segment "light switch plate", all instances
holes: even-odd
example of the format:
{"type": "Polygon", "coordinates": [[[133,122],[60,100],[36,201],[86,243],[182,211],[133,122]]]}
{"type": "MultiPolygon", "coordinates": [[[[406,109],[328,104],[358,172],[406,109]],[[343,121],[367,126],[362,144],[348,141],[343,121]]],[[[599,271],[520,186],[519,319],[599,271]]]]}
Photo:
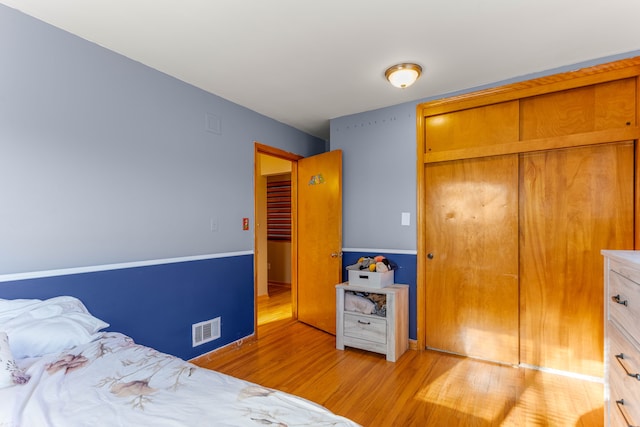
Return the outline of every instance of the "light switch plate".
{"type": "Polygon", "coordinates": [[[401,225],[404,226],[410,226],[410,213],[408,212],[402,212],[401,217],[401,225]]]}

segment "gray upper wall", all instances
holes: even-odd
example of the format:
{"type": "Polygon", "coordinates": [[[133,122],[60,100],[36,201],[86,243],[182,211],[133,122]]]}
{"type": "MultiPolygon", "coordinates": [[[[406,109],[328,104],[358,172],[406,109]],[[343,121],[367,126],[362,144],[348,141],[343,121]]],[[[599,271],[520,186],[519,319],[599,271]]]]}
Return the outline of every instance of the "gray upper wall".
{"type": "Polygon", "coordinates": [[[260,114],[206,92],[0,4],[0,197],[0,274],[253,250],[253,232],[242,231],[242,217],[249,217],[253,223],[253,169],[254,141],[306,156],[326,151],[325,142],[260,114]],[[211,219],[218,221],[218,231],[211,232],[211,219]]]}
{"type": "MultiPolygon", "coordinates": [[[[253,233],[241,231],[241,217],[253,217],[253,140],[305,156],[325,151],[325,142],[182,82],[0,4],[0,195],[0,274],[162,258],[248,250],[253,248],[253,233]],[[218,220],[218,232],[210,232],[211,217],[218,220]]],[[[331,149],[343,149],[343,246],[347,249],[412,252],[416,251],[416,105],[430,100],[640,55],[640,50],[520,77],[497,83],[330,120],[331,149]],[[410,226],[401,226],[401,212],[410,213],[410,226]]]]}
{"type": "Polygon", "coordinates": [[[366,249],[364,252],[415,251],[416,247],[416,137],[415,102],[338,118],[330,121],[330,133],[331,149],[343,149],[343,246],[347,249],[366,249]],[[401,225],[402,212],[410,213],[409,226],[401,225]]]}

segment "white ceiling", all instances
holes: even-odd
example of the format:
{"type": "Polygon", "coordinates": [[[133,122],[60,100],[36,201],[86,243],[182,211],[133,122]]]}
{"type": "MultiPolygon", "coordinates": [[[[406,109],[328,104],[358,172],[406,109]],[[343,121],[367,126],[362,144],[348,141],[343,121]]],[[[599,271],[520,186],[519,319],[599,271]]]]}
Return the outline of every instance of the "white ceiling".
{"type": "Polygon", "coordinates": [[[323,0],[319,1],[299,0],[0,0],[0,2],[210,92],[323,139],[329,136],[329,119],[444,94],[542,71],[640,49],[640,0],[323,0]],[[404,90],[394,88],[384,80],[384,70],[393,64],[408,61],[420,63],[426,71],[416,84],[404,90]]]}

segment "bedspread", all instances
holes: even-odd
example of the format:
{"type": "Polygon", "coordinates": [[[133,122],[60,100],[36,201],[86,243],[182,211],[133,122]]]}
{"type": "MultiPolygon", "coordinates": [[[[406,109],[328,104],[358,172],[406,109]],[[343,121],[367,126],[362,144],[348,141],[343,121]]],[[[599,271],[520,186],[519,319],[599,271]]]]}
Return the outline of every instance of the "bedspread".
{"type": "Polygon", "coordinates": [[[31,377],[27,383],[0,389],[0,427],[79,426],[265,426],[358,426],[347,419],[334,414],[321,406],[290,394],[267,388],[214,371],[198,367],[183,360],[134,343],[131,338],[117,332],[104,332],[95,340],[63,352],[35,358],[22,359],[17,362],[31,377]]]}

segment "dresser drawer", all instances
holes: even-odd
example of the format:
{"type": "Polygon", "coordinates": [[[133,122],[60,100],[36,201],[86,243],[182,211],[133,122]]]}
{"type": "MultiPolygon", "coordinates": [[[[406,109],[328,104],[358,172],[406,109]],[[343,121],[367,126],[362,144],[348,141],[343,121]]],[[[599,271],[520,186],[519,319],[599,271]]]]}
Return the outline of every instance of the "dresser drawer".
{"type": "Polygon", "coordinates": [[[618,272],[612,271],[610,277],[608,297],[609,311],[609,317],[613,319],[640,343],[640,328],[638,320],[640,317],[640,285],[625,277],[618,272]]]}
{"type": "Polygon", "coordinates": [[[608,324],[609,349],[608,362],[609,366],[610,396],[610,411],[612,414],[612,419],[617,419],[621,421],[625,418],[628,423],[623,425],[640,425],[640,381],[635,375],[640,375],[640,350],[627,340],[619,330],[614,325],[608,324]]]}
{"type": "Polygon", "coordinates": [[[610,269],[624,277],[629,279],[637,284],[640,284],[640,270],[621,263],[612,259],[610,266],[610,269]]]}
{"type": "Polygon", "coordinates": [[[345,313],[344,316],[344,335],[350,337],[358,338],[369,341],[382,344],[386,343],[387,337],[387,323],[385,319],[377,319],[371,316],[363,316],[355,314],[345,313]]]}

